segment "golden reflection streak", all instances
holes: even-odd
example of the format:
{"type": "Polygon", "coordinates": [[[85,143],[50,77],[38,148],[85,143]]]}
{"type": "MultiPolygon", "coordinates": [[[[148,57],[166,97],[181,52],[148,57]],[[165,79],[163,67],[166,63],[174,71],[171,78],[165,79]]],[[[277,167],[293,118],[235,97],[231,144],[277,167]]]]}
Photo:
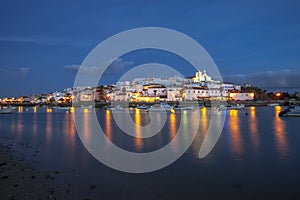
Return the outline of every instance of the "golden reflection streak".
{"type": "Polygon", "coordinates": [[[69,122],[70,132],[71,136],[72,134],[72,141],[73,139],[75,144],[76,128],[75,130],[74,117],[74,112],[73,112],[69,114],[70,118],[69,122]]]}
{"type": "Polygon", "coordinates": [[[275,137],[276,143],[276,148],[278,152],[281,157],[285,157],[287,156],[289,151],[288,144],[286,136],[285,126],[285,122],[278,116],[279,112],[281,112],[281,106],[275,106],[275,115],[273,123],[275,137]]]}
{"type": "Polygon", "coordinates": [[[176,125],[176,115],[173,113],[171,113],[170,116],[170,135],[172,140],[176,135],[177,130],[176,125]]]}
{"type": "Polygon", "coordinates": [[[110,140],[112,140],[112,134],[111,119],[111,115],[109,110],[106,110],[105,113],[105,129],[106,137],[110,140]]]}
{"type": "Polygon", "coordinates": [[[45,143],[49,144],[51,140],[52,134],[52,125],[53,127],[52,120],[52,109],[47,108],[46,121],[46,140],[47,142],[45,143]]]}
{"type": "Polygon", "coordinates": [[[74,113],[75,110],[74,107],[70,107],[69,111],[71,112],[69,113],[74,113]]]}
{"type": "Polygon", "coordinates": [[[23,111],[23,107],[22,106],[18,106],[18,113],[22,113],[23,111]]]}
{"type": "Polygon", "coordinates": [[[201,114],[201,123],[202,127],[201,125],[202,134],[203,136],[207,134],[206,133],[208,128],[208,122],[207,113],[207,109],[205,106],[203,109],[202,107],[201,114]]]}
{"type": "MultiPolygon", "coordinates": [[[[170,141],[173,140],[177,133],[176,120],[176,114],[174,113],[170,113],[169,118],[169,123],[170,137],[170,141]]],[[[176,153],[177,147],[177,143],[176,145],[174,140],[171,144],[172,144],[172,148],[175,153],[176,153]]]]}
{"type": "Polygon", "coordinates": [[[87,109],[82,110],[84,111],[83,114],[83,127],[84,139],[89,145],[90,143],[90,132],[89,125],[90,127],[89,120],[89,110],[87,109]]]}
{"type": "Polygon", "coordinates": [[[36,113],[37,111],[37,107],[35,105],[33,108],[33,112],[36,113]]]}
{"type": "Polygon", "coordinates": [[[251,133],[250,135],[253,146],[255,152],[258,153],[259,148],[260,144],[258,132],[257,125],[258,121],[257,123],[256,111],[256,107],[252,106],[251,108],[250,106],[250,118],[249,122],[250,132],[251,133]]]}
{"type": "Polygon", "coordinates": [[[234,154],[235,157],[236,155],[238,159],[239,158],[242,156],[243,150],[241,138],[239,126],[239,123],[238,110],[228,110],[229,120],[228,120],[230,132],[231,141],[232,145],[232,150],[234,154]]]}
{"type": "Polygon", "coordinates": [[[137,109],[135,111],[135,124],[136,122],[135,129],[136,134],[135,141],[135,146],[137,150],[140,150],[143,146],[143,142],[141,136],[141,116],[140,111],[141,110],[137,109]]]}

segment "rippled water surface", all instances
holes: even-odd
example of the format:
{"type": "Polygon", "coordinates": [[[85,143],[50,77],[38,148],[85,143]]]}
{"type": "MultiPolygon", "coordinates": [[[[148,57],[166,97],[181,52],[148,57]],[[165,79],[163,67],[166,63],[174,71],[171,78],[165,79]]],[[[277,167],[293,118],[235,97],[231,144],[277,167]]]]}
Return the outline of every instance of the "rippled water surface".
{"type": "MultiPolygon", "coordinates": [[[[198,153],[210,121],[211,108],[193,111],[186,111],[182,114],[178,113],[170,113],[166,115],[166,123],[158,134],[150,138],[145,139],[130,136],[122,132],[114,120],[112,113],[101,109],[97,109],[97,116],[100,124],[108,139],[122,148],[132,152],[147,152],[157,150],[170,142],[174,138],[181,122],[185,134],[189,134],[189,130],[198,126],[198,133],[190,148],[179,159],[169,166],[158,171],[144,174],[130,174],[114,170],[98,162],[85,148],[78,137],[74,123],[74,112],[42,108],[20,108],[16,112],[10,115],[0,115],[0,136],[27,142],[39,150],[39,166],[43,169],[60,169],[64,172],[62,179],[77,185],[81,194],[89,192],[84,187],[92,183],[97,185],[97,190],[92,191],[88,196],[100,198],[139,199],[273,199],[300,199],[300,134],[299,130],[300,118],[279,118],[278,114],[282,107],[250,107],[243,110],[236,110],[226,111],[226,121],[221,135],[216,145],[208,156],[202,159],[198,159],[198,153]],[[200,111],[200,118],[194,113],[200,111]]],[[[129,111],[133,121],[142,126],[147,125],[151,120],[146,112],[133,109],[129,111]]],[[[89,139],[91,130],[89,125],[91,112],[87,110],[81,110],[85,124],[83,129],[87,142],[89,139]]],[[[138,136],[142,134],[141,127],[137,125],[132,134],[138,136]]],[[[172,147],[176,153],[177,149],[176,143],[172,147]]],[[[157,113],[155,119],[159,119],[161,113],[157,113]]],[[[109,153],[109,144],[106,149],[109,153]]],[[[121,116],[123,111],[119,111],[121,116]]]]}

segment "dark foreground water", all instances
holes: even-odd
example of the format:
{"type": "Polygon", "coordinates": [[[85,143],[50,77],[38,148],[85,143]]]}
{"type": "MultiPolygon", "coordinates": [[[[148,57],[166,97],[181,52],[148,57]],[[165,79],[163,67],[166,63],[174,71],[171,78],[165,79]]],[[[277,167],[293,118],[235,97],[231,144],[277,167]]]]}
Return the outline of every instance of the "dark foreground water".
{"type": "MultiPolygon", "coordinates": [[[[19,108],[18,112],[11,115],[0,115],[0,138],[7,137],[16,141],[29,142],[34,148],[39,150],[38,157],[40,169],[49,170],[61,170],[60,178],[63,182],[70,183],[78,190],[78,199],[86,198],[97,199],[300,199],[300,118],[288,118],[282,119],[277,116],[282,107],[251,107],[238,111],[227,111],[227,116],[222,134],[212,152],[206,157],[202,159],[198,158],[199,149],[210,121],[210,108],[205,108],[200,111],[200,119],[194,117],[193,111],[185,111],[184,115],[177,113],[167,114],[167,122],[161,132],[151,139],[142,139],[130,137],[122,132],[116,125],[111,113],[104,110],[97,110],[98,119],[106,135],[111,141],[124,149],[134,152],[148,152],[161,148],[175,136],[182,117],[187,126],[196,126],[200,120],[199,132],[190,148],[179,159],[169,166],[158,171],[142,174],[131,174],[117,171],[102,164],[90,155],[81,142],[77,134],[73,120],[75,113],[58,110],[52,110],[44,108],[19,108]],[[95,185],[96,189],[90,190],[91,184],[95,185]]],[[[130,110],[132,118],[139,124],[146,125],[149,121],[149,115],[142,111],[130,110]]],[[[84,120],[87,124],[85,128],[87,140],[89,136],[89,124],[90,111],[82,110],[84,120]]],[[[138,128],[135,134],[141,134],[138,128]]],[[[176,143],[174,147],[176,152],[176,143]]]]}

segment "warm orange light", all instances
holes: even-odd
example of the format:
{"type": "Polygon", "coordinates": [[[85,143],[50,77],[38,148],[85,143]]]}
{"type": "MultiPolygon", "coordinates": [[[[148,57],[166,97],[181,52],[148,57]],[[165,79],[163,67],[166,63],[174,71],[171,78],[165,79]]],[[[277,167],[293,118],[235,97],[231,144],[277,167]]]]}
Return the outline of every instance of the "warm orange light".
{"type": "Polygon", "coordinates": [[[282,95],[280,94],[282,93],[279,92],[275,93],[276,98],[277,97],[280,97],[282,95]]]}
{"type": "Polygon", "coordinates": [[[250,97],[253,98],[254,98],[254,93],[250,93],[250,97]]]}
{"type": "Polygon", "coordinates": [[[228,95],[232,98],[236,97],[237,95],[237,93],[231,93],[228,95]]]}
{"type": "Polygon", "coordinates": [[[84,108],[83,112],[86,113],[90,112],[89,111],[89,109],[85,108],[84,108]]]}
{"type": "Polygon", "coordinates": [[[75,110],[74,107],[70,107],[70,112],[73,113],[74,113],[75,110]]]}

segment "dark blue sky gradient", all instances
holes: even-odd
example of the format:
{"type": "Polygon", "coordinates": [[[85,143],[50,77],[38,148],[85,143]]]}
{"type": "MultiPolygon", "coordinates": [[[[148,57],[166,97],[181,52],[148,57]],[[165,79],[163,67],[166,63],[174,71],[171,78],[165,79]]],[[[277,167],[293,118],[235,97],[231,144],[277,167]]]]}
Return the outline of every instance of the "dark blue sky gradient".
{"type": "MultiPolygon", "coordinates": [[[[290,73],[295,77],[295,72],[299,74],[300,53],[300,3],[296,1],[211,1],[129,1],[75,1],[1,1],[0,10],[0,97],[7,96],[15,96],[59,90],[73,85],[75,75],[74,71],[66,70],[66,66],[80,65],[89,52],[102,41],[111,36],[125,30],[133,28],[151,26],[170,28],[184,33],[198,41],[208,52],[217,64],[222,75],[233,81],[242,82],[240,77],[255,76],[252,74],[273,73],[280,74],[281,70],[289,73],[284,73],[285,79],[289,80],[290,73]]],[[[144,53],[138,53],[134,56],[124,56],[121,61],[134,63],[130,66],[125,65],[119,70],[113,69],[103,80],[103,84],[115,82],[122,72],[138,64],[147,63],[152,60],[160,61],[182,71],[186,76],[191,75],[195,72],[190,68],[182,69],[184,63],[175,59],[167,59],[159,55],[144,53]]],[[[289,87],[290,82],[278,83],[274,79],[274,88],[285,88],[289,87]]],[[[298,84],[293,82],[292,88],[300,88],[300,80],[298,84]]],[[[258,86],[265,87],[263,82],[258,86]]]]}

